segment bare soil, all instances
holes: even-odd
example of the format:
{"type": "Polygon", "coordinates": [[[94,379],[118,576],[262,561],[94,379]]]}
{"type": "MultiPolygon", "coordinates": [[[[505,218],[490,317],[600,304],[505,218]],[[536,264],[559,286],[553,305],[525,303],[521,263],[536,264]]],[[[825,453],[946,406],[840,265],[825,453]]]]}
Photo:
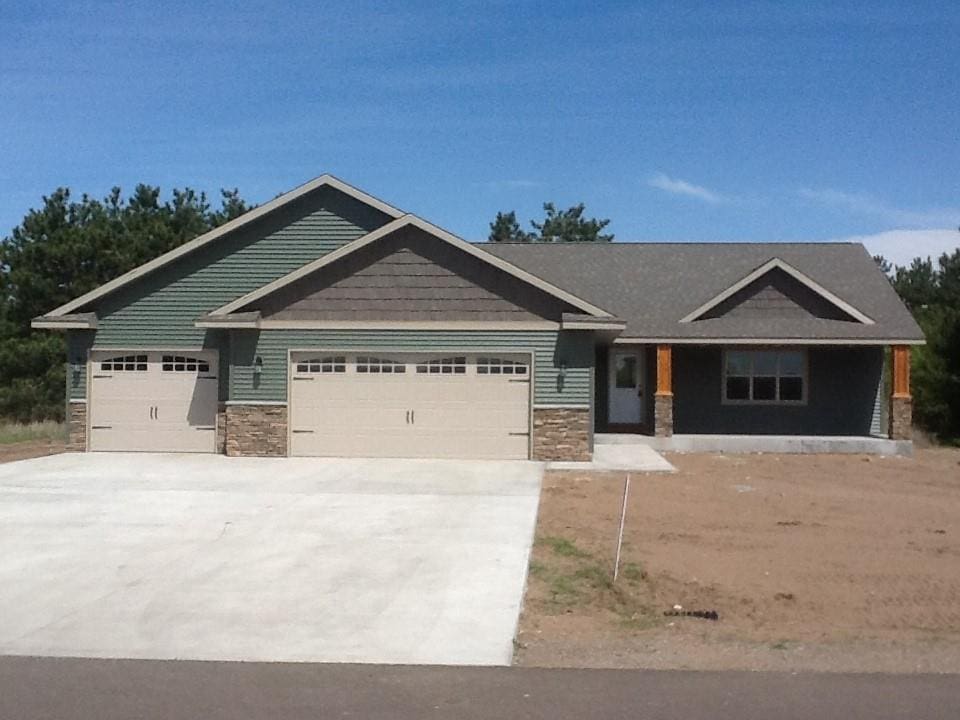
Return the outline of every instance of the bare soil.
{"type": "Polygon", "coordinates": [[[632,474],[620,577],[615,585],[611,580],[624,473],[548,472],[545,477],[526,597],[517,638],[517,663],[546,666],[960,672],[960,450],[921,448],[913,459],[857,456],[739,455],[669,455],[677,474],[632,474]],[[685,611],[716,611],[719,621],[663,615],[677,604],[685,611]]]}
{"type": "Polygon", "coordinates": [[[28,441],[4,444],[0,444],[0,463],[8,462],[61,453],[65,451],[65,443],[45,440],[31,440],[28,441]]]}

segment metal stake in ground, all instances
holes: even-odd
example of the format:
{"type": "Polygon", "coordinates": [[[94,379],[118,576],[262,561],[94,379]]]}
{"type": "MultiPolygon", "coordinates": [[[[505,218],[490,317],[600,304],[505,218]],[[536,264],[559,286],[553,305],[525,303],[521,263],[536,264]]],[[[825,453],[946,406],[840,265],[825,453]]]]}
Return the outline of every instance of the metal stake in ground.
{"type": "Polygon", "coordinates": [[[613,572],[613,581],[616,582],[618,576],[624,528],[630,481],[630,474],[628,473],[625,479],[621,508],[620,519],[617,543],[615,562],[613,572]]]}

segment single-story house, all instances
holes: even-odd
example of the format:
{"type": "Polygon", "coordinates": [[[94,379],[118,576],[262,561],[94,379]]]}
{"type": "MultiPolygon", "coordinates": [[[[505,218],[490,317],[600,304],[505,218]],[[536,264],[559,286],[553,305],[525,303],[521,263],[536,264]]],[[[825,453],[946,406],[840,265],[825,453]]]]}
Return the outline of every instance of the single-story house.
{"type": "Polygon", "coordinates": [[[252,455],[590,459],[596,433],[614,433],[667,438],[675,434],[799,435],[910,438],[909,346],[923,342],[921,331],[867,251],[855,243],[645,243],[505,244],[471,243],[325,174],[33,320],[33,327],[67,331],[67,393],[70,445],[76,450],[201,452],[252,455]]]}

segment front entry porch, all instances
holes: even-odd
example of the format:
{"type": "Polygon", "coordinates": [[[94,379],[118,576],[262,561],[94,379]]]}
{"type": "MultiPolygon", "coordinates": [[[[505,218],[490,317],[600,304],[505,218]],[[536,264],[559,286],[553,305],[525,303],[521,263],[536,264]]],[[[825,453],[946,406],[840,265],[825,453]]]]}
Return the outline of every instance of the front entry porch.
{"type": "Polygon", "coordinates": [[[627,452],[626,448],[644,447],[661,452],[730,454],[747,453],[804,454],[854,454],[909,457],[913,455],[913,441],[866,436],[765,435],[717,434],[676,434],[666,437],[620,433],[597,433],[595,437],[594,457],[627,452]]]}
{"type": "Polygon", "coordinates": [[[616,344],[596,346],[595,433],[631,436],[669,436],[672,432],[672,382],[670,345],[616,344]]]}

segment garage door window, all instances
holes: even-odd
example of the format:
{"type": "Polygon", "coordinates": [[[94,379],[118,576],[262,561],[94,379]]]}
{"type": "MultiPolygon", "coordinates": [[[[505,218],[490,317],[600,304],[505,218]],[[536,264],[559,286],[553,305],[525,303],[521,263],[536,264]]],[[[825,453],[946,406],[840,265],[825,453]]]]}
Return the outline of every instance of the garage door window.
{"type": "Polygon", "coordinates": [[[358,356],[356,359],[356,373],[369,373],[398,374],[406,372],[406,365],[398,361],[370,356],[358,356]]]}
{"type": "Polygon", "coordinates": [[[457,356],[455,357],[438,358],[433,360],[422,362],[417,364],[416,370],[418,374],[466,374],[466,356],[457,356]]]}
{"type": "Polygon", "coordinates": [[[526,375],[527,371],[527,364],[521,361],[490,357],[479,357],[477,360],[477,374],[482,375],[526,375]]]}
{"type": "Polygon", "coordinates": [[[344,373],[346,370],[346,360],[345,356],[328,356],[320,358],[313,358],[306,360],[299,361],[296,366],[297,373],[317,373],[321,374],[332,373],[344,373]]]}
{"type": "Polygon", "coordinates": [[[210,371],[208,362],[194,357],[174,355],[162,355],[162,370],[165,372],[188,372],[192,373],[201,372],[205,373],[210,371]]]}
{"type": "Polygon", "coordinates": [[[100,366],[102,371],[119,372],[144,372],[148,370],[147,359],[147,355],[128,355],[124,356],[119,356],[102,361],[100,366]]]}

